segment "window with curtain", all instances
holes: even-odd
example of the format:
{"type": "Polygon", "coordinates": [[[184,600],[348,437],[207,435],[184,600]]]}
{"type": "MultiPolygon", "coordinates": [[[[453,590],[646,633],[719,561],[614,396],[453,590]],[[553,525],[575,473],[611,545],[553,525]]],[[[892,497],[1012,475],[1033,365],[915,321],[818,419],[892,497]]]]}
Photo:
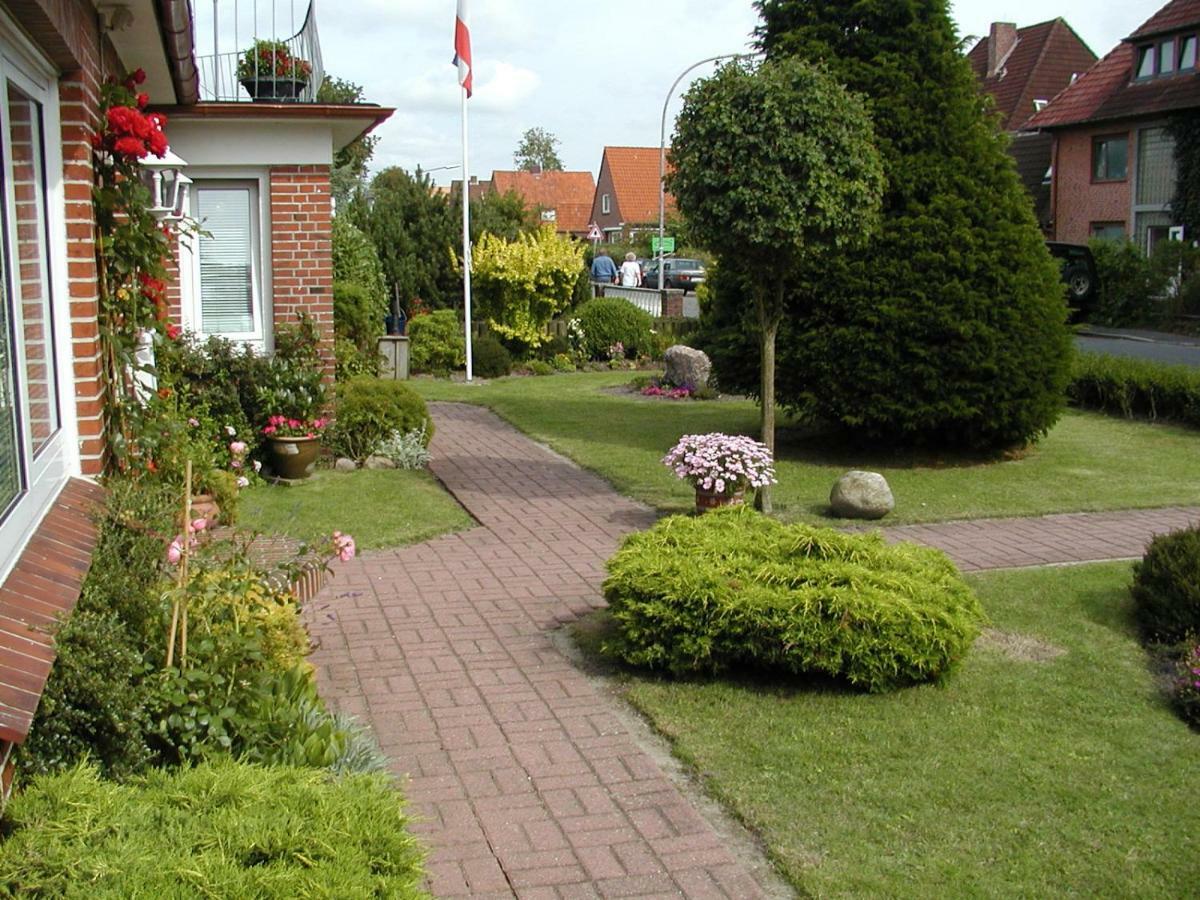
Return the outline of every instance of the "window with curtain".
{"type": "Polygon", "coordinates": [[[198,242],[198,262],[200,309],[200,331],[207,335],[249,335],[258,331],[258,274],[256,262],[257,232],[257,191],[254,185],[198,185],[194,188],[195,212],[203,232],[198,242]]]}

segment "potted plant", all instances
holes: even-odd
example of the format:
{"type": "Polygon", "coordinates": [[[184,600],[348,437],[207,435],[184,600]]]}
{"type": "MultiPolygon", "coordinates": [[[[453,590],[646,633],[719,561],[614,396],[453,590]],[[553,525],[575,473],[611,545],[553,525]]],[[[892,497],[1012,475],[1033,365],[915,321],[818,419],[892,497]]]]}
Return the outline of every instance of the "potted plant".
{"type": "Polygon", "coordinates": [[[292,101],[298,98],[310,80],[313,68],[308,61],[292,55],[285,42],[259,39],[244,52],[237,65],[237,76],[241,84],[255,101],[262,102],[292,101]]]}
{"type": "Polygon", "coordinates": [[[771,453],[765,445],[748,437],[718,433],[699,435],[684,435],[661,461],[679,477],[690,481],[695,488],[697,513],[718,507],[743,504],[747,487],[760,488],[776,482],[771,453]]]}
{"type": "Polygon", "coordinates": [[[292,480],[305,478],[312,474],[320,451],[322,434],[328,422],[325,418],[307,419],[290,418],[284,415],[271,415],[262,431],[269,464],[276,477],[292,480]]]}
{"type": "Polygon", "coordinates": [[[203,472],[198,472],[193,477],[193,494],[191,500],[191,509],[193,516],[204,518],[210,523],[220,523],[226,525],[232,525],[236,522],[239,498],[239,487],[236,474],[216,467],[203,472]]]}

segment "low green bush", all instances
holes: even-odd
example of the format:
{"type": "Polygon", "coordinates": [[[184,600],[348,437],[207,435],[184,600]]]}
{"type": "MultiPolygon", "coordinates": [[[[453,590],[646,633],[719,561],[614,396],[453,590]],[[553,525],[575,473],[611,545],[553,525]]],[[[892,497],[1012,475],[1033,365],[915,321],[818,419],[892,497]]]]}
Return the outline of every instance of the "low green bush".
{"type": "Polygon", "coordinates": [[[512,356],[509,351],[494,334],[486,333],[474,338],[472,344],[473,374],[483,378],[495,378],[509,375],[512,370],[512,356]]]}
{"type": "Polygon", "coordinates": [[[1154,537],[1142,560],[1134,565],[1132,592],[1136,619],[1144,637],[1150,642],[1175,643],[1192,637],[1200,639],[1200,525],[1154,537]]]}
{"type": "Polygon", "coordinates": [[[550,361],[551,364],[555,371],[566,373],[575,372],[577,367],[573,358],[567,353],[557,353],[550,361]]]}
{"type": "Polygon", "coordinates": [[[433,434],[433,424],[423,399],[403,382],[362,377],[338,385],[334,422],[325,435],[326,445],[337,455],[360,461],[371,455],[395,432],[405,433],[424,428],[426,447],[433,434]]]}
{"type": "Polygon", "coordinates": [[[1074,405],[1132,418],[1167,419],[1194,426],[1200,426],[1200,370],[1188,366],[1163,364],[1151,361],[1088,353],[1077,354],[1068,388],[1068,399],[1074,405]]]}
{"type": "Polygon", "coordinates": [[[13,798],[6,812],[6,837],[0,844],[0,895],[35,897],[423,897],[420,848],[407,830],[401,797],[381,775],[334,777],[317,769],[239,764],[226,759],[172,772],[156,771],[125,785],[104,781],[94,767],[84,766],[37,780],[13,798]]]}
{"type": "Polygon", "coordinates": [[[655,345],[652,329],[653,319],[649,314],[623,299],[612,297],[601,297],[589,301],[579,308],[574,318],[578,320],[578,326],[582,331],[582,348],[587,358],[595,360],[610,360],[610,349],[618,344],[623,345],[625,356],[631,358],[652,353],[655,345]]]}
{"type": "Polygon", "coordinates": [[[465,337],[457,315],[453,310],[442,309],[423,315],[415,315],[408,320],[408,335],[410,339],[410,365],[413,372],[440,373],[462,368],[465,364],[465,337]]]}
{"type": "Polygon", "coordinates": [[[565,335],[554,334],[550,336],[538,347],[537,351],[539,359],[550,362],[557,356],[561,354],[569,354],[571,351],[571,346],[565,335]]]}
{"type": "Polygon", "coordinates": [[[645,532],[630,535],[609,563],[604,589],[618,632],[605,649],[628,663],[684,674],[751,667],[839,677],[873,692],[945,677],[962,660],[978,633],[984,616],[978,602],[949,559],[941,551],[909,544],[887,545],[879,534],[851,534],[804,525],[786,525],[742,507],[691,517],[670,517],[645,532]]]}
{"type": "Polygon", "coordinates": [[[554,374],[556,370],[552,364],[543,360],[532,360],[526,365],[529,371],[532,375],[539,376],[546,376],[554,374]]]}
{"type": "Polygon", "coordinates": [[[1186,651],[1176,665],[1175,677],[1171,693],[1171,700],[1180,717],[1193,726],[1200,728],[1200,644],[1196,644],[1186,651]]]}

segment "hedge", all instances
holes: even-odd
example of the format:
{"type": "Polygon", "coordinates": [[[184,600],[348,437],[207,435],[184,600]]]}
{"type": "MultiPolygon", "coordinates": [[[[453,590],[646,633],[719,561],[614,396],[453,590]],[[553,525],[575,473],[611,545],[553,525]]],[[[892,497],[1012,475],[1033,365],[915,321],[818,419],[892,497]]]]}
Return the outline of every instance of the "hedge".
{"type": "Polygon", "coordinates": [[[1073,405],[1131,418],[1166,419],[1200,427],[1200,369],[1182,365],[1168,365],[1150,361],[1087,353],[1077,355],[1068,389],[1068,399],[1073,405]]]}

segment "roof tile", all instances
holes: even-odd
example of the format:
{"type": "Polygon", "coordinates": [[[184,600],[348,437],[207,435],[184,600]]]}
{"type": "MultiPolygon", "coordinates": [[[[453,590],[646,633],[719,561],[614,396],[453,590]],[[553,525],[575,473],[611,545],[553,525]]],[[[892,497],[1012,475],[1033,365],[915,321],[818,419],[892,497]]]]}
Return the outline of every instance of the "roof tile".
{"type": "Polygon", "coordinates": [[[545,171],[538,173],[523,171],[497,171],[492,172],[491,189],[502,194],[513,190],[522,197],[527,205],[532,208],[554,209],[556,213],[556,229],[561,232],[582,233],[587,231],[595,189],[595,182],[591,172],[579,172],[545,171]]]}
{"type": "MultiPolygon", "coordinates": [[[[633,224],[657,222],[659,213],[660,149],[651,147],[610,147],[605,147],[602,165],[607,164],[611,173],[618,208],[624,221],[633,224]]],[[[669,193],[666,197],[668,208],[673,208],[674,202],[669,193]]]]}

